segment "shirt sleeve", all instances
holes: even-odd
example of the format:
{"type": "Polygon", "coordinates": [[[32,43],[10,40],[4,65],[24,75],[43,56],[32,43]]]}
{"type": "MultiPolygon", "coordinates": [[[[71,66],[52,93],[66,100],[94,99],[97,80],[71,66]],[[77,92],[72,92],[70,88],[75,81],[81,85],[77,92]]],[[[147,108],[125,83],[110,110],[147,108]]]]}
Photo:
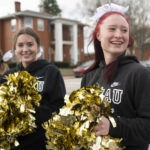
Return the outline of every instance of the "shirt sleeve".
{"type": "Polygon", "coordinates": [[[129,84],[129,85],[133,84],[132,89],[130,86],[130,91],[133,95],[132,99],[134,104],[134,108],[136,113],[136,116],[132,118],[118,117],[114,118],[117,124],[117,128],[113,128],[111,124],[110,128],[109,135],[113,136],[111,137],[123,138],[123,143],[125,143],[125,145],[132,145],[136,143],[140,145],[150,143],[150,71],[146,70],[148,69],[144,69],[140,71],[132,76],[130,81],[134,83],[129,84]]]}
{"type": "Polygon", "coordinates": [[[60,108],[64,105],[64,97],[66,93],[66,90],[63,78],[62,77],[60,71],[55,68],[52,68],[48,69],[46,74],[44,82],[45,82],[44,88],[43,90],[41,103],[39,108],[37,108],[36,113],[37,123],[40,124],[44,122],[49,120],[53,112],[54,114],[54,112],[58,113],[60,108]]]}

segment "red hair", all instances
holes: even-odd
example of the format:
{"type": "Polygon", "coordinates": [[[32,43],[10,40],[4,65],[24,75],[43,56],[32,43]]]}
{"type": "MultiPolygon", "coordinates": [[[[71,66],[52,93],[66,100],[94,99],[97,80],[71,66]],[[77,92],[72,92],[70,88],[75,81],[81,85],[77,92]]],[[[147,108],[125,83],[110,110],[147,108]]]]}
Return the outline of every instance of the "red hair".
{"type": "MultiPolygon", "coordinates": [[[[104,57],[104,56],[100,41],[97,38],[97,34],[99,31],[100,26],[106,18],[110,16],[111,15],[116,14],[120,15],[125,18],[125,19],[128,23],[129,25],[129,21],[126,16],[121,13],[117,12],[109,12],[105,14],[98,20],[98,21],[94,30],[92,34],[92,38],[90,44],[93,40],[95,53],[94,63],[86,70],[85,70],[84,74],[88,72],[93,69],[98,67],[100,62],[104,62],[105,64],[104,57]]],[[[104,75],[104,79],[105,79],[109,82],[107,83],[111,83],[111,81],[112,81],[115,74],[116,73],[118,64],[119,58],[123,56],[124,54],[118,58],[115,62],[113,62],[110,64],[106,66],[105,65],[104,75]]],[[[134,41],[130,34],[129,35],[129,40],[128,47],[132,47],[134,42],[134,41]]]]}

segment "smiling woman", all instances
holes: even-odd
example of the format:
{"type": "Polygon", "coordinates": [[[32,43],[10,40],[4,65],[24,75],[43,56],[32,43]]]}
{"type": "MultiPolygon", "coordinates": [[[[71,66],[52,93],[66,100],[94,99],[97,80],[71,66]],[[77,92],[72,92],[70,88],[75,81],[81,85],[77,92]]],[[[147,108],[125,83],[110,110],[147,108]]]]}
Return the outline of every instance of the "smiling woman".
{"type": "Polygon", "coordinates": [[[132,56],[126,56],[125,53],[127,48],[133,45],[133,40],[130,35],[130,28],[128,20],[125,15],[125,14],[128,9],[118,5],[112,3],[101,6],[97,10],[95,16],[97,20],[96,26],[93,32],[92,39],[94,44],[95,56],[94,64],[89,67],[85,72],[85,74],[81,82],[81,87],[88,87],[97,83],[98,84],[103,87],[103,93],[106,99],[111,105],[114,111],[114,115],[113,117],[117,127],[113,127],[113,124],[109,118],[105,116],[102,117],[100,122],[95,126],[93,130],[97,136],[102,136],[109,135],[115,138],[122,138],[122,143],[125,147],[125,150],[147,150],[150,142],[150,108],[149,110],[150,102],[150,91],[149,93],[150,85],[150,71],[145,67],[140,64],[136,57],[132,56]]]}
{"type": "Polygon", "coordinates": [[[16,50],[16,54],[18,58],[19,60],[20,58],[19,62],[20,60],[25,68],[26,67],[31,63],[32,63],[32,62],[37,60],[37,57],[36,56],[39,51],[39,39],[37,43],[34,38],[32,36],[25,34],[23,34],[19,36],[16,41],[16,48],[15,48],[16,50]]]}
{"type": "Polygon", "coordinates": [[[35,150],[33,149],[40,150],[46,150],[45,143],[45,132],[41,125],[44,122],[48,120],[53,112],[58,112],[60,107],[61,108],[64,104],[64,97],[66,92],[64,82],[60,72],[55,66],[51,64],[47,61],[42,59],[38,59],[37,56],[40,46],[40,40],[37,34],[33,30],[32,28],[27,27],[19,30],[14,39],[14,48],[17,59],[18,58],[20,62],[16,67],[9,70],[0,78],[0,83],[6,83],[5,75],[8,75],[13,73],[22,71],[26,71],[37,79],[38,81],[35,87],[39,93],[42,97],[41,104],[40,102],[40,107],[35,107],[36,112],[35,115],[36,123],[37,127],[35,131],[31,134],[28,134],[24,136],[20,136],[18,139],[20,145],[13,150],[35,150]]]}
{"type": "Polygon", "coordinates": [[[119,14],[119,15],[116,13],[113,14],[113,11],[112,14],[112,15],[107,17],[107,19],[103,20],[101,23],[99,31],[96,36],[97,36],[97,39],[101,42],[101,46],[102,46],[105,59],[105,63],[108,64],[112,62],[117,59],[117,57],[124,53],[128,45],[129,41],[129,25],[125,18],[119,14]]]}

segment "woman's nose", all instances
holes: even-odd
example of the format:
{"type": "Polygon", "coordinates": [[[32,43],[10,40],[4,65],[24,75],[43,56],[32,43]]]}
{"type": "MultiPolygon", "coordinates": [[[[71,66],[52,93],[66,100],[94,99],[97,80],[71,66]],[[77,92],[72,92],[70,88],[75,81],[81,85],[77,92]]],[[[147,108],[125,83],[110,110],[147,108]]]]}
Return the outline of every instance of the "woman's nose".
{"type": "Polygon", "coordinates": [[[120,30],[116,30],[115,35],[117,37],[121,37],[122,35],[121,31],[120,30]]]}
{"type": "Polygon", "coordinates": [[[28,46],[24,45],[23,47],[23,51],[27,51],[28,50],[28,46]]]}

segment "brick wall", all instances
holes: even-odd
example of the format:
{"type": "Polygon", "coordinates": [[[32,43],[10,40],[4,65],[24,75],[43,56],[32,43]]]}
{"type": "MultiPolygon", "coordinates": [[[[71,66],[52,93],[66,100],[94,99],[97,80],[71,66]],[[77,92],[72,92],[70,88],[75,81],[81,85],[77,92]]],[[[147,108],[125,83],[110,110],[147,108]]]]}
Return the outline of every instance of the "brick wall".
{"type": "Polygon", "coordinates": [[[46,20],[44,20],[44,26],[45,24],[44,29],[44,31],[38,31],[37,24],[37,20],[38,19],[34,18],[34,30],[36,31],[40,38],[40,42],[41,44],[44,48],[44,58],[48,60],[49,58],[49,53],[50,39],[50,33],[48,29],[49,29],[48,25],[48,21],[46,20]]]}
{"type": "Polygon", "coordinates": [[[66,62],[70,62],[71,57],[70,59],[70,53],[71,45],[63,45],[63,61],[66,62]]]}
{"type": "Polygon", "coordinates": [[[73,37],[71,37],[71,26],[67,25],[63,25],[62,27],[63,31],[63,41],[71,41],[73,37]]]}
{"type": "Polygon", "coordinates": [[[150,60],[150,49],[145,49],[144,51],[143,60],[150,60]]]}
{"type": "Polygon", "coordinates": [[[10,29],[10,20],[8,19],[4,21],[3,23],[3,27],[2,31],[3,29],[2,37],[3,35],[2,40],[2,48],[4,52],[4,53],[9,50],[12,49],[13,44],[13,40],[15,33],[16,32],[11,32],[10,29]]]}
{"type": "MultiPolygon", "coordinates": [[[[142,60],[149,60],[150,58],[150,48],[146,48],[144,51],[142,60]]],[[[134,50],[134,54],[139,60],[140,58],[140,57],[139,53],[137,49],[134,50]]]]}

